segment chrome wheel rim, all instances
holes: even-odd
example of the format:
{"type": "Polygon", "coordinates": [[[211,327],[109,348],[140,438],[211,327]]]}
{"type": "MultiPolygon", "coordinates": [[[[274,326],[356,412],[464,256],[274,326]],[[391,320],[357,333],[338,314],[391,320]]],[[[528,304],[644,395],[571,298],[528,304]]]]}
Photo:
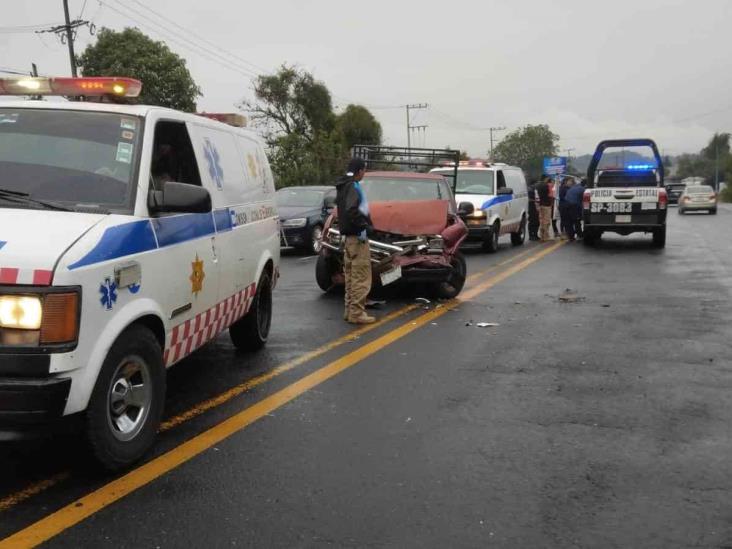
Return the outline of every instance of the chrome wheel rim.
{"type": "Polygon", "coordinates": [[[108,394],[107,418],[110,429],[116,439],[122,441],[129,441],[133,439],[139,434],[146,422],[152,402],[152,384],[150,370],[146,362],[138,356],[129,356],[122,360],[113,375],[108,394]]]}
{"type": "Polygon", "coordinates": [[[322,246],[321,243],[323,233],[322,229],[318,226],[313,229],[312,236],[312,249],[314,253],[319,253],[322,246]]]}

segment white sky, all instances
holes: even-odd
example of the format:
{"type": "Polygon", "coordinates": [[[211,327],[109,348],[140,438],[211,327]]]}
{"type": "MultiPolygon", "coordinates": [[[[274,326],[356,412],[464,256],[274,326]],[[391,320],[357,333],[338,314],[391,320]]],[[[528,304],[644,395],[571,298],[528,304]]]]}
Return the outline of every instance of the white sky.
{"type": "MultiPolygon", "coordinates": [[[[260,69],[272,71],[284,62],[304,67],[328,85],[337,106],[355,102],[371,107],[383,126],[388,144],[407,144],[403,104],[429,102],[429,110],[415,112],[413,123],[430,125],[424,135],[414,136],[412,145],[466,148],[473,156],[484,156],[489,146],[488,126],[505,126],[510,130],[525,124],[548,123],[561,137],[561,148],[575,148],[573,155],[589,153],[600,138],[652,136],[667,155],[698,151],[715,131],[732,131],[732,72],[729,65],[732,0],[521,0],[383,1],[357,2],[326,0],[208,0],[87,0],[83,16],[101,27],[137,26],[187,59],[192,74],[204,93],[198,108],[209,111],[233,111],[238,100],[251,94],[250,74],[260,69]],[[168,22],[163,22],[143,6],[149,7],[213,44],[206,44],[168,22]],[[213,59],[230,59],[237,67],[223,67],[213,59]],[[201,55],[201,44],[210,51],[201,55]]],[[[9,31],[9,27],[63,22],[62,0],[4,0],[0,25],[0,69],[28,69],[34,60],[42,74],[69,74],[67,50],[54,36],[9,31]]],[[[78,52],[94,39],[82,28],[77,39],[78,52]]],[[[73,19],[79,14],[85,0],[69,0],[73,19]]]]}

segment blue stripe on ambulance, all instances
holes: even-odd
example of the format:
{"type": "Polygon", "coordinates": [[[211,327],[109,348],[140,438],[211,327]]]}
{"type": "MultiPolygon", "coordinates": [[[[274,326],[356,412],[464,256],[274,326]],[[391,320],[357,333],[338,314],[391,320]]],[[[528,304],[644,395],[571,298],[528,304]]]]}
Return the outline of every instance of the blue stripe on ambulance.
{"type": "Polygon", "coordinates": [[[181,243],[232,229],[230,210],[226,208],[203,214],[185,214],[148,220],[135,221],[107,228],[99,241],[85,256],[67,267],[72,270],[102,262],[137,254],[181,243]]]}
{"type": "Polygon", "coordinates": [[[511,195],[499,195],[492,198],[483,203],[479,209],[484,210],[498,204],[512,200],[514,197],[511,195]]]}

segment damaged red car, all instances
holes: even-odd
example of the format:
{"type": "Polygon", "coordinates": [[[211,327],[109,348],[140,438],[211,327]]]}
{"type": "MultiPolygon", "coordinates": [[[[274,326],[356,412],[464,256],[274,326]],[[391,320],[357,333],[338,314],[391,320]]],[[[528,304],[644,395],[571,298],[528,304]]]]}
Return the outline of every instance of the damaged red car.
{"type": "MultiPolygon", "coordinates": [[[[368,201],[374,231],[369,234],[374,287],[402,284],[427,284],[435,297],[448,299],[456,297],[463,288],[466,278],[466,262],[459,249],[468,232],[458,213],[453,193],[447,179],[437,174],[390,171],[376,171],[366,173],[361,186],[368,201]]],[[[338,230],[338,213],[335,209],[326,221],[323,232],[321,249],[316,264],[316,280],[321,289],[327,292],[344,285],[343,262],[345,240],[338,230]]]]}

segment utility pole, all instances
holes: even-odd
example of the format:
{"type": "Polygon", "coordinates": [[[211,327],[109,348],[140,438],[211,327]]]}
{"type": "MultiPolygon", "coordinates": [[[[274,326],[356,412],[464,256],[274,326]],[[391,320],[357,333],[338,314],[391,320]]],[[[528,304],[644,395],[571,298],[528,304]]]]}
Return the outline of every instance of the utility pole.
{"type": "Polygon", "coordinates": [[[499,127],[491,127],[489,128],[490,136],[490,159],[492,162],[493,158],[493,150],[494,142],[493,133],[495,132],[507,130],[505,126],[501,126],[499,127]]]}
{"type": "Polygon", "coordinates": [[[77,70],[73,45],[74,39],[70,18],[68,4],[68,0],[63,0],[64,13],[65,17],[65,23],[66,37],[69,53],[71,72],[73,77],[77,77],[77,70]]]}
{"type": "Polygon", "coordinates": [[[95,34],[95,25],[86,20],[78,19],[71,21],[69,11],[68,0],[62,0],[65,19],[65,24],[56,26],[41,30],[35,32],[38,34],[45,33],[51,33],[55,34],[60,38],[61,42],[66,44],[68,48],[71,73],[74,78],[78,76],[74,50],[74,42],[77,28],[84,26],[88,27],[91,35],[95,34]]]}
{"type": "Polygon", "coordinates": [[[576,149],[574,148],[567,148],[563,150],[567,153],[567,174],[569,171],[570,162],[571,158],[571,153],[576,149]]]}
{"type": "Polygon", "coordinates": [[[426,109],[430,106],[425,103],[421,103],[417,104],[409,104],[405,105],[406,112],[407,128],[407,150],[411,149],[411,134],[412,130],[426,130],[427,125],[417,125],[415,126],[411,125],[410,114],[410,110],[422,109],[426,109]]]}
{"type": "Polygon", "coordinates": [[[718,192],[719,188],[719,141],[716,135],[715,136],[715,192],[718,192]]]}

